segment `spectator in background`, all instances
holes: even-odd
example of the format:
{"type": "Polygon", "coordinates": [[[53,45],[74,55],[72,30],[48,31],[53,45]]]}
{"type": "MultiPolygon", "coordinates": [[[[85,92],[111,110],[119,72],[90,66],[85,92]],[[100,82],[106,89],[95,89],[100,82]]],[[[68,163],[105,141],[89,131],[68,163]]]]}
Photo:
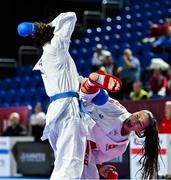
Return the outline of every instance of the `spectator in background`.
{"type": "Polygon", "coordinates": [[[142,82],[140,81],[135,81],[133,84],[133,91],[131,91],[130,95],[130,99],[134,101],[139,100],[149,99],[149,95],[147,91],[145,91],[142,87],[142,82]]]}
{"type": "Polygon", "coordinates": [[[31,127],[31,135],[34,136],[35,140],[35,141],[39,141],[43,133],[43,128],[44,130],[46,116],[44,112],[42,112],[42,108],[40,103],[37,103],[35,106],[34,111],[35,109],[35,113],[31,115],[30,121],[31,127]]]}
{"type": "Polygon", "coordinates": [[[103,66],[100,66],[99,70],[101,70],[109,74],[117,76],[117,72],[116,74],[117,70],[117,66],[113,59],[112,55],[108,55],[105,57],[104,64],[103,66]]]}
{"type": "Polygon", "coordinates": [[[143,43],[152,42],[153,42],[159,38],[159,37],[167,34],[167,29],[168,31],[169,26],[171,26],[171,20],[170,18],[166,18],[164,23],[162,24],[151,24],[150,27],[149,33],[148,37],[145,37],[142,41],[143,43]]]}
{"type": "MultiPolygon", "coordinates": [[[[131,93],[133,83],[138,80],[140,80],[141,70],[141,68],[139,60],[135,57],[133,55],[131,50],[129,49],[125,49],[124,52],[123,57],[121,58],[119,63],[119,67],[117,71],[121,79],[123,84],[122,93],[126,95],[126,97],[129,97],[130,91],[131,93]],[[123,91],[124,89],[124,93],[123,91]]],[[[122,96],[124,96],[123,94],[122,96]]]]}
{"type": "Polygon", "coordinates": [[[112,74],[113,76],[114,67],[113,58],[111,54],[109,54],[105,56],[105,59],[103,65],[105,66],[106,70],[106,71],[108,74],[112,74]]]}
{"type": "Polygon", "coordinates": [[[166,101],[165,103],[165,107],[164,111],[165,113],[164,118],[160,121],[159,132],[162,133],[171,133],[171,101],[166,101]]]}
{"type": "Polygon", "coordinates": [[[7,128],[3,133],[2,135],[5,136],[25,136],[27,134],[26,129],[22,124],[21,126],[20,119],[20,114],[16,112],[14,112],[10,114],[9,118],[9,122],[10,124],[8,128],[7,126],[7,128]]]}
{"type": "Polygon", "coordinates": [[[96,47],[96,51],[93,55],[92,64],[92,70],[95,71],[99,70],[100,67],[105,65],[105,62],[109,60],[106,60],[106,56],[111,56],[111,53],[108,51],[103,49],[102,45],[101,44],[97,44],[96,47]]]}
{"type": "Polygon", "coordinates": [[[171,67],[169,67],[167,71],[167,94],[170,95],[171,95],[171,67]]]}
{"type": "Polygon", "coordinates": [[[162,73],[160,68],[157,68],[153,70],[153,73],[151,77],[150,78],[149,84],[150,92],[151,96],[154,95],[164,96],[162,97],[166,96],[167,80],[167,79],[162,73]]]}

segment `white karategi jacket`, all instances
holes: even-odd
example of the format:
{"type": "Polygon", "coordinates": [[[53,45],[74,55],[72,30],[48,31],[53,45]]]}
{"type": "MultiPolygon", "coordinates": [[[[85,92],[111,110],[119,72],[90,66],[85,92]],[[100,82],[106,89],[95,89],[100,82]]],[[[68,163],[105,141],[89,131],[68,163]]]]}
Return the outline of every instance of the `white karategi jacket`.
{"type": "Polygon", "coordinates": [[[125,151],[129,142],[129,136],[131,135],[122,136],[121,134],[121,130],[124,120],[128,118],[131,114],[126,110],[126,108],[121,105],[118,101],[111,98],[109,98],[108,102],[101,106],[97,106],[97,105],[91,103],[92,98],[94,98],[98,93],[98,92],[94,94],[86,94],[81,92],[81,96],[83,101],[84,106],[86,110],[90,115],[92,119],[96,122],[96,124],[93,129],[93,135],[95,144],[96,143],[97,147],[93,152],[93,156],[95,157],[96,161],[97,164],[105,162],[110,160],[123,154],[125,151]]]}

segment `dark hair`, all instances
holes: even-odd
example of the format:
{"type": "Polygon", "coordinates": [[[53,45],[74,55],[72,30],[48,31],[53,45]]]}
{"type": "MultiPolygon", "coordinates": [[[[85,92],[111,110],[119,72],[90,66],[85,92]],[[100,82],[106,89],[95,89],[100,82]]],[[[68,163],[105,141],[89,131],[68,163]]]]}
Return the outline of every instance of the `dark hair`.
{"type": "Polygon", "coordinates": [[[144,154],[143,155],[139,161],[139,162],[141,165],[140,171],[142,171],[142,179],[156,179],[157,175],[159,169],[158,156],[159,153],[161,148],[160,148],[158,132],[158,125],[156,120],[148,113],[150,119],[153,123],[144,130],[144,134],[145,140],[143,146],[144,150],[144,154]],[[152,118],[154,119],[151,119],[152,118]]]}
{"type": "Polygon", "coordinates": [[[53,35],[54,27],[51,26],[51,25],[40,22],[35,22],[35,31],[33,36],[32,36],[34,40],[34,44],[39,47],[41,46],[42,47],[45,43],[50,42],[51,38],[52,40],[53,35]]]}

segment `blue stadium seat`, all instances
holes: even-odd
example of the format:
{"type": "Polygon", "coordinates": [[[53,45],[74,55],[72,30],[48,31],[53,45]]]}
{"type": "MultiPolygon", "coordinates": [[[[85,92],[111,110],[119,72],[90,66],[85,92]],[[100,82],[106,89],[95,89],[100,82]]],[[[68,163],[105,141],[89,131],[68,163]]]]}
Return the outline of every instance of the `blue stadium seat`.
{"type": "Polygon", "coordinates": [[[79,70],[83,71],[81,70],[85,68],[85,60],[84,59],[80,59],[75,62],[76,64],[76,66],[79,72],[79,70]]]}
{"type": "Polygon", "coordinates": [[[36,96],[34,96],[36,101],[37,101],[41,102],[43,99],[47,97],[44,87],[41,87],[37,89],[36,92],[36,96]]]}
{"type": "Polygon", "coordinates": [[[75,39],[77,40],[74,40],[74,42],[76,49],[80,49],[79,48],[81,45],[81,41],[79,39],[75,39]]]}
{"type": "Polygon", "coordinates": [[[8,90],[10,91],[6,91],[6,92],[5,96],[6,94],[5,98],[5,102],[10,104],[10,103],[14,102],[16,94],[16,91],[13,89],[8,90]]]}
{"type": "Polygon", "coordinates": [[[86,57],[88,58],[92,58],[95,51],[95,46],[93,47],[90,46],[87,50],[88,52],[86,57]]]}
{"type": "Polygon", "coordinates": [[[114,44],[119,44],[120,42],[121,36],[118,34],[114,34],[112,37],[112,42],[113,40],[114,44]]]}
{"type": "Polygon", "coordinates": [[[122,31],[126,33],[127,31],[128,33],[132,31],[132,24],[128,23],[124,24],[122,26],[122,31]]]}
{"type": "Polygon", "coordinates": [[[129,23],[132,22],[132,18],[131,14],[127,14],[125,17],[128,23],[129,21],[129,23]]]}
{"type": "Polygon", "coordinates": [[[145,43],[144,45],[143,43],[142,50],[142,51],[146,53],[151,51],[151,44],[149,43],[145,43]]]}
{"type": "Polygon", "coordinates": [[[95,34],[93,30],[91,29],[87,29],[85,33],[84,32],[85,36],[85,37],[90,38],[92,38],[95,34]]]}
{"type": "Polygon", "coordinates": [[[34,88],[29,88],[31,89],[27,89],[25,92],[25,96],[23,97],[23,101],[26,102],[32,102],[34,99],[37,93],[36,89],[34,88]]]}
{"type": "Polygon", "coordinates": [[[134,43],[134,41],[131,45],[131,48],[133,52],[133,54],[139,54],[139,50],[140,51],[142,46],[141,43],[137,42],[134,43]]]}
{"type": "Polygon", "coordinates": [[[101,44],[107,46],[109,46],[111,40],[110,37],[111,36],[105,35],[103,36],[102,36],[101,40],[101,44]]]}
{"type": "Polygon", "coordinates": [[[167,17],[171,16],[171,8],[170,6],[168,10],[166,10],[167,17]]]}
{"type": "Polygon", "coordinates": [[[3,104],[1,103],[5,102],[6,96],[6,91],[1,89],[0,92],[0,103],[3,104]]]}
{"type": "Polygon", "coordinates": [[[90,39],[88,38],[83,38],[82,41],[82,47],[87,48],[90,46],[90,39]]]}
{"type": "Polygon", "coordinates": [[[124,41],[125,42],[130,43],[132,41],[131,37],[132,39],[131,33],[127,33],[123,32],[121,35],[121,36],[124,41]]]}
{"type": "Polygon", "coordinates": [[[6,102],[5,102],[1,104],[3,108],[4,107],[10,107],[12,105],[6,102]]]}
{"type": "Polygon", "coordinates": [[[33,73],[33,65],[28,65],[30,66],[25,67],[25,72],[23,73],[27,76],[29,76],[33,75],[34,71],[33,73]]]}
{"type": "Polygon", "coordinates": [[[134,22],[139,21],[141,21],[142,17],[142,14],[140,13],[133,13],[132,15],[132,19],[134,19],[134,22]]]}
{"type": "Polygon", "coordinates": [[[21,80],[20,84],[20,88],[26,89],[27,88],[28,88],[31,83],[31,77],[29,76],[24,76],[21,80]]]}
{"type": "Polygon", "coordinates": [[[10,78],[5,78],[7,79],[3,79],[1,82],[1,85],[2,89],[7,90],[9,89],[12,81],[10,78]]]}
{"type": "Polygon", "coordinates": [[[17,90],[16,89],[15,99],[14,97],[14,102],[22,103],[24,100],[24,96],[26,95],[25,91],[26,90],[22,88],[17,90]]]}
{"type": "Polygon", "coordinates": [[[111,26],[112,24],[112,18],[109,17],[105,18],[102,22],[102,28],[105,28],[107,26],[111,26]]]}
{"type": "Polygon", "coordinates": [[[20,66],[17,68],[16,69],[15,75],[18,76],[22,77],[25,73],[25,67],[24,66],[20,66]]]}
{"type": "Polygon", "coordinates": [[[131,7],[132,9],[133,7],[133,10],[135,13],[140,11],[140,5],[136,4],[131,7]]]}
{"type": "Polygon", "coordinates": [[[20,86],[21,80],[22,79],[18,76],[17,76],[13,78],[11,82],[10,87],[12,89],[16,89],[20,86]]]}
{"type": "Polygon", "coordinates": [[[115,32],[114,30],[115,34],[120,34],[122,30],[122,25],[114,24],[115,28],[114,27],[115,32]]]}
{"type": "Polygon", "coordinates": [[[155,57],[154,53],[150,52],[146,52],[144,50],[142,56],[140,60],[141,60],[141,65],[143,69],[144,67],[144,69],[148,66],[150,65],[151,61],[151,59],[155,57]]]}
{"type": "Polygon", "coordinates": [[[13,107],[17,106],[21,106],[20,102],[15,102],[11,103],[11,106],[15,106],[13,107]]]}
{"type": "Polygon", "coordinates": [[[123,43],[120,45],[119,52],[122,54],[126,48],[130,48],[129,49],[131,48],[130,44],[125,42],[126,43],[123,43]]]}
{"type": "Polygon", "coordinates": [[[117,44],[113,44],[115,45],[111,45],[109,48],[110,53],[111,52],[114,57],[118,57],[120,53],[120,48],[117,44]]]}
{"type": "Polygon", "coordinates": [[[40,75],[35,75],[33,76],[32,76],[30,80],[29,87],[34,88],[40,87],[42,84],[42,79],[40,75]]]}
{"type": "Polygon", "coordinates": [[[82,59],[86,58],[87,52],[87,48],[80,48],[78,53],[77,56],[78,59],[84,58],[82,59]]]}
{"type": "Polygon", "coordinates": [[[86,68],[88,69],[84,69],[82,72],[83,77],[88,77],[88,75],[92,72],[91,68],[86,68]]]}
{"type": "Polygon", "coordinates": [[[103,34],[102,33],[102,28],[98,27],[94,30],[95,32],[94,31],[95,35],[96,36],[100,37],[101,35],[105,35],[103,34]]]}
{"type": "Polygon", "coordinates": [[[143,29],[144,28],[142,22],[138,21],[136,21],[132,23],[132,30],[133,28],[134,32],[139,31],[141,32],[143,29]]]}
{"type": "Polygon", "coordinates": [[[111,26],[107,26],[103,28],[102,29],[102,35],[110,35],[114,33],[114,32],[111,26]]]}
{"type": "Polygon", "coordinates": [[[90,47],[95,47],[99,42],[100,44],[100,37],[96,36],[90,39],[90,47]]]}
{"type": "Polygon", "coordinates": [[[75,60],[78,55],[76,54],[78,54],[78,50],[76,49],[71,49],[70,51],[71,57],[75,60]]]}

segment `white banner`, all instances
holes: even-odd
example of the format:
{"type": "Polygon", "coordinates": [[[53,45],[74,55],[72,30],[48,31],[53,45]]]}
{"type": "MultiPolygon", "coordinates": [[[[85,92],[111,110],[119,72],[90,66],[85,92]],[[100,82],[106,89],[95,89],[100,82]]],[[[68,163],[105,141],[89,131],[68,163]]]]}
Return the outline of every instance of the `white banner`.
{"type": "MultiPolygon", "coordinates": [[[[144,142],[144,138],[139,138],[135,135],[134,134],[131,138],[130,143],[130,178],[133,179],[140,179],[141,174],[137,171],[141,168],[140,167],[138,162],[141,157],[143,153],[144,149],[142,149],[142,143],[144,142]]],[[[171,172],[171,134],[159,134],[160,144],[161,148],[159,158],[159,164],[160,166],[159,175],[163,175],[170,174],[171,172]]]]}
{"type": "Polygon", "coordinates": [[[32,137],[0,137],[0,176],[19,176],[19,174],[17,174],[17,166],[14,157],[12,153],[12,149],[15,143],[18,142],[23,142],[32,141],[35,139],[32,137]]]}

